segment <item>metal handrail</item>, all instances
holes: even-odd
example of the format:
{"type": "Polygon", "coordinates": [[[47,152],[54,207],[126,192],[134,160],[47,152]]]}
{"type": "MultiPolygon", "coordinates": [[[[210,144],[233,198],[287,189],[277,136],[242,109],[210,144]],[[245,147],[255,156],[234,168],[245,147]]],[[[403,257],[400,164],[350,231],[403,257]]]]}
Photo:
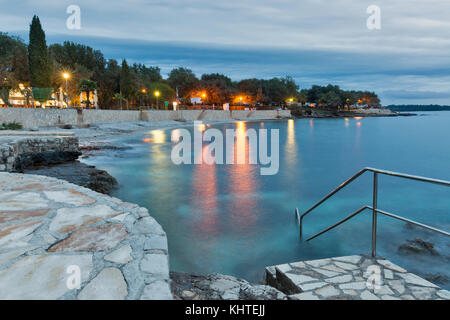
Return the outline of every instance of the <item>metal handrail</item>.
{"type": "Polygon", "coordinates": [[[383,214],[392,218],[404,221],[435,232],[450,236],[450,234],[446,232],[394,214],[381,210],[377,209],[378,197],[378,174],[380,174],[402,178],[419,181],[441,185],[450,187],[450,181],[441,180],[395,172],[367,167],[361,170],[340,185],[301,215],[298,214],[298,208],[295,209],[296,216],[299,221],[299,226],[300,236],[302,239],[303,231],[303,218],[342,189],[366,172],[370,171],[374,173],[373,178],[373,206],[364,206],[339,222],[329,227],[310,238],[307,241],[311,240],[349,220],[360,213],[368,209],[372,210],[372,256],[376,257],[376,242],[377,220],[377,213],[383,214]]]}

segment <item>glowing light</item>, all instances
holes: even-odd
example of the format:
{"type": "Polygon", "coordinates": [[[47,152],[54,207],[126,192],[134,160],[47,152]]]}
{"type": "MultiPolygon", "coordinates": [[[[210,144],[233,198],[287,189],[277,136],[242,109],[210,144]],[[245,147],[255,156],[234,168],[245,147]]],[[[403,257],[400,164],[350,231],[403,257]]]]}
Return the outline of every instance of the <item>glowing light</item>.
{"type": "Polygon", "coordinates": [[[141,91],[144,95],[147,91],[145,88],[141,90],[141,91]]]}
{"type": "Polygon", "coordinates": [[[181,131],[178,129],[176,129],[171,132],[171,141],[174,143],[178,143],[180,141],[181,135],[181,131]]]}
{"type": "Polygon", "coordinates": [[[154,94],[157,98],[158,97],[160,96],[160,92],[159,91],[155,91],[154,94]]]}
{"type": "Polygon", "coordinates": [[[149,143],[153,140],[150,138],[145,138],[141,140],[143,141],[141,142],[148,143],[149,143]]]}
{"type": "Polygon", "coordinates": [[[204,94],[203,92],[202,97],[205,98],[206,96],[205,92],[204,94]]]}
{"type": "Polygon", "coordinates": [[[355,120],[359,120],[363,119],[363,117],[354,117],[355,120]]]}
{"type": "Polygon", "coordinates": [[[63,78],[65,79],[69,79],[70,77],[71,76],[67,73],[63,73],[63,78]]]}
{"type": "Polygon", "coordinates": [[[165,143],[166,136],[163,130],[154,130],[149,133],[151,134],[153,139],[152,139],[154,143],[159,144],[165,143]]]}

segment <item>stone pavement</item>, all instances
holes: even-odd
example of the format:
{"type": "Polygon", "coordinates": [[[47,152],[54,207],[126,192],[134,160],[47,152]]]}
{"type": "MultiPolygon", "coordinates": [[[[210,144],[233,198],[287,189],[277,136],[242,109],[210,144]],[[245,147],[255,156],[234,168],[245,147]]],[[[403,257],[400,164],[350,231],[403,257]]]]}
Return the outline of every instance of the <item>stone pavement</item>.
{"type": "Polygon", "coordinates": [[[266,280],[268,284],[277,288],[288,295],[289,299],[308,300],[335,299],[340,300],[446,300],[450,299],[450,292],[442,289],[430,282],[380,257],[375,259],[361,255],[350,256],[308,261],[279,265],[266,268],[266,280]]]}
{"type": "Polygon", "coordinates": [[[148,213],[147,209],[53,178],[31,175],[0,173],[0,299],[172,299],[170,287],[167,240],[166,235],[161,227],[148,213]]]}

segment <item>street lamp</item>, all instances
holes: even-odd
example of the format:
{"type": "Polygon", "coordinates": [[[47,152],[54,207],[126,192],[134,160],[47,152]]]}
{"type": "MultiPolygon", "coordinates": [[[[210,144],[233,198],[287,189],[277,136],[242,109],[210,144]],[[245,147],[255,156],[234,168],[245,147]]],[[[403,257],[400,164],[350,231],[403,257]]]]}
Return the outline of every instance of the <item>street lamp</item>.
{"type": "Polygon", "coordinates": [[[67,108],[69,106],[68,99],[68,80],[70,77],[69,73],[65,72],[64,74],[63,72],[63,78],[65,79],[66,93],[66,104],[67,108]]]}
{"type": "Polygon", "coordinates": [[[205,104],[206,96],[207,96],[206,93],[202,93],[202,99],[203,97],[202,102],[203,106],[205,104]]]}
{"type": "Polygon", "coordinates": [[[145,88],[144,87],[141,91],[142,95],[140,97],[140,106],[141,108],[143,103],[142,102],[143,98],[142,100],[144,94],[147,92],[145,88]]]}
{"type": "Polygon", "coordinates": [[[156,96],[157,104],[157,109],[159,109],[159,99],[158,99],[160,95],[160,92],[159,91],[155,91],[154,94],[156,96]]]}

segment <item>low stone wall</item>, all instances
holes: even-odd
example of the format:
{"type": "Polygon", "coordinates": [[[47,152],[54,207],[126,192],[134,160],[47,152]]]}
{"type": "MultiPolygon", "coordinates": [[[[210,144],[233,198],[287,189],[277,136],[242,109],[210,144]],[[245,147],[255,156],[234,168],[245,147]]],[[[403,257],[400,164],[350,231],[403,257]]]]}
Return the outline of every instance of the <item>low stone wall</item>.
{"type": "Polygon", "coordinates": [[[114,110],[82,110],[82,124],[108,123],[117,122],[132,122],[141,120],[141,116],[139,111],[114,110]]]}
{"type": "Polygon", "coordinates": [[[26,128],[40,127],[57,126],[63,124],[77,125],[78,121],[78,117],[77,110],[73,109],[43,109],[21,108],[0,108],[0,123],[9,123],[14,122],[22,124],[22,126],[26,128]]]}
{"type": "Polygon", "coordinates": [[[258,110],[254,111],[244,110],[227,111],[221,110],[152,110],[138,111],[116,110],[86,110],[64,109],[41,109],[19,108],[0,108],[0,123],[5,123],[16,122],[22,124],[23,128],[50,127],[64,125],[84,125],[100,123],[146,121],[152,122],[172,120],[187,121],[203,120],[260,119],[273,119],[290,117],[292,113],[288,110],[258,110]]]}
{"type": "Polygon", "coordinates": [[[77,159],[80,154],[78,150],[78,139],[73,133],[42,133],[19,131],[0,131],[0,171],[14,171],[21,170],[26,167],[41,164],[45,164],[60,163],[77,159]]]}

